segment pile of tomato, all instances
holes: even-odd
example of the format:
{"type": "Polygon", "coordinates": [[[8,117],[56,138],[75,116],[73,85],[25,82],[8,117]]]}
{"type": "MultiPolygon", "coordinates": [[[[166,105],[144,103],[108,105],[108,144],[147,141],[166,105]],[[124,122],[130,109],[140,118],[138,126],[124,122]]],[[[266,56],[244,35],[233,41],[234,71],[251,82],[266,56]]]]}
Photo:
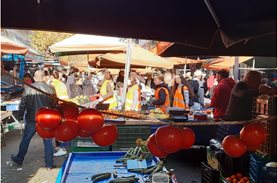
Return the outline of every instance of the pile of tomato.
{"type": "Polygon", "coordinates": [[[104,124],[104,119],[102,115],[99,111],[90,108],[84,109],[79,113],[79,109],[74,104],[68,103],[61,103],[57,109],[43,108],[45,107],[39,109],[36,114],[36,130],[39,136],[43,138],[54,138],[58,141],[67,142],[72,140],[79,136],[82,137],[91,137],[96,144],[100,146],[108,146],[113,144],[117,139],[118,135],[118,131],[116,126],[108,124],[104,124]]]}
{"type": "Polygon", "coordinates": [[[195,134],[192,129],[186,127],[181,129],[171,126],[165,126],[157,129],[156,133],[152,134],[148,139],[147,141],[147,145],[149,150],[153,155],[158,157],[163,158],[167,156],[171,153],[174,153],[181,149],[187,149],[191,147],[194,144],[195,140],[195,134]]]}
{"type": "Polygon", "coordinates": [[[247,151],[255,151],[260,148],[262,144],[266,141],[267,135],[266,129],[265,128],[262,124],[258,123],[247,124],[240,132],[240,135],[238,136],[233,135],[229,135],[224,138],[222,142],[223,149],[225,153],[232,157],[236,158],[241,156],[247,151]]]}
{"type": "Polygon", "coordinates": [[[225,180],[229,183],[250,183],[249,177],[245,176],[244,177],[241,173],[237,173],[233,175],[230,175],[232,176],[226,178],[225,180]]]}

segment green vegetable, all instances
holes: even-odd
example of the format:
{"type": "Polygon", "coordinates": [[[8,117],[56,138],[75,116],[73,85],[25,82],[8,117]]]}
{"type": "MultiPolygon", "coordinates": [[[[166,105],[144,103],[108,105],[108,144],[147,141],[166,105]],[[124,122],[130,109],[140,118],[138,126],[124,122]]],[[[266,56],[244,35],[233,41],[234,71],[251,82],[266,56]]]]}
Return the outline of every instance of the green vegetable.
{"type": "Polygon", "coordinates": [[[160,165],[159,164],[151,174],[157,173],[163,170],[163,166],[160,165]]]}
{"type": "Polygon", "coordinates": [[[135,175],[132,175],[128,176],[123,176],[119,178],[135,178],[135,175]]]}
{"type": "Polygon", "coordinates": [[[99,173],[101,174],[97,174],[91,177],[91,180],[94,182],[101,181],[99,180],[107,179],[111,177],[111,173],[99,173]]]}

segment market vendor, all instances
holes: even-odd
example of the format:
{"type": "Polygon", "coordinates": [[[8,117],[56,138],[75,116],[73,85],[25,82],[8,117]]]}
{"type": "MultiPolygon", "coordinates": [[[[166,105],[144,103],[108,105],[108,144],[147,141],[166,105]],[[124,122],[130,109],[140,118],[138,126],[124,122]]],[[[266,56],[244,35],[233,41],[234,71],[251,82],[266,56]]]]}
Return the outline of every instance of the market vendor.
{"type": "Polygon", "coordinates": [[[129,110],[140,111],[141,109],[141,90],[138,83],[136,77],[131,75],[130,78],[130,88],[129,86],[128,91],[126,97],[125,106],[125,110],[129,110]]]}
{"type": "Polygon", "coordinates": [[[98,103],[102,102],[104,104],[109,104],[109,109],[115,109],[117,106],[117,101],[115,96],[114,95],[114,85],[111,73],[107,70],[103,70],[101,74],[97,73],[100,74],[97,76],[103,75],[100,77],[103,77],[103,81],[99,81],[102,83],[100,90],[100,93],[95,95],[96,97],[100,97],[98,99],[93,102],[92,107],[95,107],[98,103]]]}
{"type": "Polygon", "coordinates": [[[188,81],[181,75],[176,75],[173,80],[174,82],[172,90],[173,102],[173,107],[188,108],[189,108],[189,99],[190,95],[193,95],[193,92],[189,85],[188,81]]]}
{"type": "Polygon", "coordinates": [[[215,87],[213,96],[210,104],[205,104],[205,107],[213,107],[214,109],[213,114],[214,112],[214,119],[217,120],[223,117],[224,117],[226,110],[231,94],[232,88],[234,87],[235,83],[235,81],[231,78],[229,78],[229,72],[226,70],[222,69],[217,72],[216,77],[218,83],[219,84],[215,87]]]}
{"type": "Polygon", "coordinates": [[[163,75],[156,75],[154,78],[154,82],[157,88],[156,87],[155,94],[154,93],[155,100],[151,103],[154,105],[158,108],[159,108],[164,112],[166,112],[166,108],[169,107],[170,107],[170,98],[168,88],[166,84],[164,83],[164,79],[163,75]]]}
{"type": "Polygon", "coordinates": [[[261,80],[261,76],[260,72],[256,71],[249,71],[245,76],[243,80],[243,81],[238,82],[234,87],[231,93],[231,97],[226,111],[226,116],[223,118],[226,120],[251,120],[252,118],[252,111],[253,101],[254,97],[258,96],[259,92],[259,88],[261,80]]]}

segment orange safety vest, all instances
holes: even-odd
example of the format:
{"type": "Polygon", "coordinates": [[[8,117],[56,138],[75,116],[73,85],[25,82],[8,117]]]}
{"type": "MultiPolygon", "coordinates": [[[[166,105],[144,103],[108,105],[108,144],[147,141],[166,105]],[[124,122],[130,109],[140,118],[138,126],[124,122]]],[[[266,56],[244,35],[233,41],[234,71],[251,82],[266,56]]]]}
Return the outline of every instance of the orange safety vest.
{"type": "Polygon", "coordinates": [[[184,85],[181,89],[179,86],[175,92],[174,96],[173,107],[187,108],[188,106],[187,107],[184,101],[184,97],[182,93],[183,92],[186,90],[187,90],[189,89],[185,86],[184,85]]]}
{"type": "Polygon", "coordinates": [[[160,99],[159,98],[159,91],[162,89],[164,89],[166,94],[166,99],[163,105],[157,105],[155,106],[159,108],[164,112],[166,112],[166,108],[171,106],[170,105],[169,93],[167,89],[163,87],[161,87],[157,89],[156,90],[154,95],[156,100],[160,99]]]}

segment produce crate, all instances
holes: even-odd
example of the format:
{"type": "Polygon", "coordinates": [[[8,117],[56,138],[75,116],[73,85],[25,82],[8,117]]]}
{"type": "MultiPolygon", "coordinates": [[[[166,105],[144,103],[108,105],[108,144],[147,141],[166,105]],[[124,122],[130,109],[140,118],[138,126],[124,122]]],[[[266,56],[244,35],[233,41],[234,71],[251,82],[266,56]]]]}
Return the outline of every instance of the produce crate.
{"type": "Polygon", "coordinates": [[[201,182],[204,183],[219,183],[220,178],[220,174],[219,171],[215,170],[208,165],[204,162],[201,162],[201,182]]]}
{"type": "Polygon", "coordinates": [[[217,129],[216,130],[216,134],[215,139],[221,142],[222,142],[223,139],[228,135],[238,135],[240,131],[240,129],[244,126],[240,125],[218,125],[217,129]]]}
{"type": "Polygon", "coordinates": [[[72,152],[86,152],[103,151],[111,151],[111,146],[103,147],[101,147],[94,143],[91,138],[77,138],[71,141],[70,150],[72,152]]]}
{"type": "Polygon", "coordinates": [[[249,169],[249,173],[250,181],[253,182],[259,182],[261,176],[262,168],[268,161],[269,163],[269,158],[268,156],[264,156],[256,152],[257,153],[251,153],[250,156],[249,169]]]}
{"type": "MultiPolygon", "coordinates": [[[[267,137],[265,143],[263,143],[261,148],[260,149],[261,152],[265,154],[268,154],[272,160],[276,161],[276,150],[277,146],[276,141],[276,119],[271,119],[269,120],[262,120],[260,123],[266,128],[267,132],[267,137]]],[[[261,119],[263,118],[268,116],[260,115],[256,117],[261,119]]]]}
{"type": "Polygon", "coordinates": [[[152,125],[150,126],[151,132],[151,134],[155,133],[159,127],[164,126],[162,125],[152,125]]]}
{"type": "Polygon", "coordinates": [[[123,126],[118,125],[118,138],[116,142],[112,145],[112,150],[119,150],[128,148],[133,147],[137,146],[136,145],[135,141],[139,138],[145,140],[151,135],[151,131],[150,126],[133,126],[121,125],[123,126]]]}
{"type": "Polygon", "coordinates": [[[270,96],[266,95],[260,95],[260,96],[256,98],[256,102],[253,107],[253,112],[258,115],[276,115],[277,113],[276,111],[277,97],[270,96]]]}

